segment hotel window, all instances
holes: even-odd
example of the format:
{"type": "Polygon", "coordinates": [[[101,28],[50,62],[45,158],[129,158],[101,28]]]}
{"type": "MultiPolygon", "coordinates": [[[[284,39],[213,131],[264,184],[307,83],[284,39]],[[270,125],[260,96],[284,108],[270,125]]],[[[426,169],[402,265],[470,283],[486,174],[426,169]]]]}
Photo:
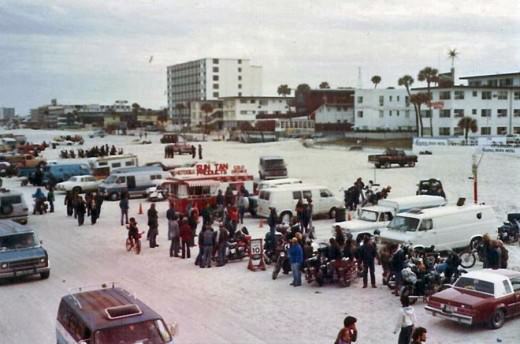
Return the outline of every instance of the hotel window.
{"type": "Polygon", "coordinates": [[[439,99],[442,100],[446,100],[451,99],[451,95],[450,91],[443,91],[439,93],[439,99]]]}
{"type": "Polygon", "coordinates": [[[450,134],[450,127],[440,127],[439,130],[439,135],[442,136],[449,136],[450,134]]]}
{"type": "Polygon", "coordinates": [[[400,96],[396,96],[397,103],[398,102],[400,101],[400,96]]]}
{"type": "Polygon", "coordinates": [[[491,117],[491,109],[481,109],[481,117],[491,117]]]}
{"type": "Polygon", "coordinates": [[[393,96],[389,96],[389,101],[391,102],[393,100],[393,96]]]}
{"type": "Polygon", "coordinates": [[[238,92],[238,95],[239,97],[243,95],[242,94],[241,92],[238,92]]]}
{"type": "Polygon", "coordinates": [[[520,127],[514,127],[513,129],[513,133],[516,134],[520,134],[520,127]]]}
{"type": "Polygon", "coordinates": [[[481,95],[481,99],[483,99],[488,100],[492,98],[491,92],[489,91],[482,91],[481,95]]]}
{"type": "Polygon", "coordinates": [[[514,109],[513,112],[513,116],[516,117],[520,117],[520,109],[514,109]]]}
{"type": "Polygon", "coordinates": [[[491,135],[491,127],[481,127],[481,135],[491,135]]]}
{"type": "Polygon", "coordinates": [[[219,97],[219,93],[217,92],[213,92],[213,97],[218,98],[219,97]]]}
{"type": "Polygon", "coordinates": [[[359,118],[363,118],[363,111],[358,111],[357,114],[358,119],[359,118]]]}
{"type": "Polygon", "coordinates": [[[507,109],[497,109],[497,117],[507,117],[507,109]]]}
{"type": "Polygon", "coordinates": [[[238,89],[242,89],[242,85],[240,84],[238,84],[238,89]]]}
{"type": "Polygon", "coordinates": [[[514,100],[520,100],[520,93],[519,91],[515,91],[514,94],[514,100]]]}
{"type": "Polygon", "coordinates": [[[407,96],[405,96],[405,103],[407,107],[411,105],[410,104],[409,97],[407,96]]]}
{"type": "Polygon", "coordinates": [[[382,118],[384,117],[384,112],[385,111],[381,110],[379,112],[379,117],[382,118]]]}
{"type": "Polygon", "coordinates": [[[454,127],[453,130],[454,135],[457,136],[463,135],[464,133],[463,129],[459,127],[454,127]]]}
{"type": "Polygon", "coordinates": [[[389,115],[391,118],[392,114],[392,110],[389,111],[389,115]]]}
{"type": "Polygon", "coordinates": [[[444,110],[440,110],[439,115],[440,118],[449,118],[451,115],[451,111],[450,109],[446,109],[444,110]]]}
{"type": "Polygon", "coordinates": [[[472,109],[472,115],[477,115],[477,109],[472,109]]]}
{"type": "Polygon", "coordinates": [[[405,112],[405,116],[406,118],[410,118],[410,110],[406,110],[405,112]]]}
{"type": "Polygon", "coordinates": [[[472,93],[473,97],[477,97],[478,96],[478,92],[477,91],[473,91],[472,93]]]}
{"type": "Polygon", "coordinates": [[[240,58],[238,61],[238,64],[242,64],[242,60],[240,58]]]}
{"type": "Polygon", "coordinates": [[[242,68],[239,67],[238,70],[239,74],[242,70],[242,68]]]}
{"type": "Polygon", "coordinates": [[[464,117],[464,109],[454,109],[454,117],[464,117]]]}
{"type": "Polygon", "coordinates": [[[242,76],[238,76],[238,80],[241,81],[242,80],[242,76]]]}
{"type": "Polygon", "coordinates": [[[384,96],[380,96],[379,99],[379,105],[382,106],[384,105],[384,96]]]}
{"type": "Polygon", "coordinates": [[[501,100],[507,100],[508,98],[508,96],[507,91],[499,91],[497,95],[498,99],[501,100]]]}
{"type": "Polygon", "coordinates": [[[219,76],[218,75],[214,75],[213,77],[213,81],[219,81],[219,76]]]}
{"type": "Polygon", "coordinates": [[[213,59],[213,64],[218,64],[219,62],[219,60],[217,59],[213,59]]]}
{"type": "Polygon", "coordinates": [[[396,110],[396,116],[399,116],[400,115],[400,111],[398,110],[396,110]]]}
{"type": "Polygon", "coordinates": [[[219,68],[217,67],[213,67],[213,72],[218,73],[219,72],[219,68]]]}
{"type": "Polygon", "coordinates": [[[363,102],[363,97],[362,96],[358,96],[357,99],[358,104],[362,104],[363,102]]]}
{"type": "Polygon", "coordinates": [[[242,115],[247,115],[247,110],[241,110],[240,113],[242,115]]]}
{"type": "Polygon", "coordinates": [[[213,84],[213,89],[219,89],[219,84],[213,84]]]}
{"type": "Polygon", "coordinates": [[[465,99],[464,98],[464,91],[454,91],[454,99],[459,100],[465,99]]]}
{"type": "Polygon", "coordinates": [[[501,127],[497,127],[497,135],[507,135],[507,127],[503,127],[503,126],[501,127]]]}

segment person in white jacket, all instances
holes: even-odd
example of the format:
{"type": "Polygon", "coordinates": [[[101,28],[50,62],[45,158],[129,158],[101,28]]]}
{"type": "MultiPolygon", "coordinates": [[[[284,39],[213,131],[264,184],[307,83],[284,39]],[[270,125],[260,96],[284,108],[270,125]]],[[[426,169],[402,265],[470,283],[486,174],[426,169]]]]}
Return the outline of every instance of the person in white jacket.
{"type": "Polygon", "coordinates": [[[395,328],[393,333],[396,334],[400,330],[398,341],[398,344],[409,344],[411,340],[411,336],[415,325],[417,321],[414,310],[410,305],[409,297],[405,295],[401,295],[401,300],[402,308],[400,309],[395,328]]]}

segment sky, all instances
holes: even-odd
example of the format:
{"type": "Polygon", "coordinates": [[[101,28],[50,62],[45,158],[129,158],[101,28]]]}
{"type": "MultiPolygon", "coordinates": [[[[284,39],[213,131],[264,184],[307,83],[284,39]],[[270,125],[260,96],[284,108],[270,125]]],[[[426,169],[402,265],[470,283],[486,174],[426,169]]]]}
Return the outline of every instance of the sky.
{"type": "Polygon", "coordinates": [[[275,95],[279,84],[287,84],[293,88],[303,82],[315,87],[325,80],[333,87],[360,87],[358,72],[361,68],[361,87],[374,87],[370,81],[372,75],[381,75],[382,81],[378,87],[397,87],[397,79],[407,73],[415,78],[419,70],[427,65],[448,72],[451,63],[447,56],[449,49],[456,49],[460,53],[455,62],[457,76],[515,72],[520,70],[520,0],[433,1],[428,3],[412,0],[318,0],[281,1],[221,0],[215,1],[185,0],[0,0],[0,107],[15,107],[18,114],[27,115],[32,108],[49,103],[53,97],[63,104],[112,104],[116,100],[129,100],[149,109],[166,106],[166,66],[206,57],[249,58],[252,64],[263,66],[263,95],[275,95]]]}

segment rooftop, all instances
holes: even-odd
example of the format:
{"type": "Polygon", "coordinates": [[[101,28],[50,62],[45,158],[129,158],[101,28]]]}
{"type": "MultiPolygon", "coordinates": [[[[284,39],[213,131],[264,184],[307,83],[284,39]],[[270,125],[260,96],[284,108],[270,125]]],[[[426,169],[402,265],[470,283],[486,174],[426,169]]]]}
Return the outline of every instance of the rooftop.
{"type": "Polygon", "coordinates": [[[520,72],[513,72],[511,73],[494,74],[482,75],[468,76],[464,77],[460,77],[460,79],[473,79],[480,78],[499,77],[518,76],[520,76],[520,72]]]}

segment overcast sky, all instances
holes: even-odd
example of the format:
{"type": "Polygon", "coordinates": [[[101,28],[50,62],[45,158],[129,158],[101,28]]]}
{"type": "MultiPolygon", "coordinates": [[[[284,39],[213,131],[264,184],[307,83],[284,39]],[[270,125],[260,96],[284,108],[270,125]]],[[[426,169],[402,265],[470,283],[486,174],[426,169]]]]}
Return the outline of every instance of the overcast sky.
{"type": "Polygon", "coordinates": [[[446,52],[455,47],[460,53],[456,66],[457,76],[520,71],[520,1],[469,1],[361,0],[237,1],[149,0],[0,0],[0,106],[16,107],[17,113],[27,114],[30,108],[49,103],[52,97],[63,103],[95,103],[112,104],[115,100],[124,99],[149,107],[158,108],[166,105],[166,66],[203,57],[249,58],[253,64],[263,66],[263,95],[275,95],[277,86],[285,82],[292,87],[305,82],[315,88],[322,81],[328,81],[332,87],[358,85],[358,67],[362,68],[362,87],[371,87],[370,78],[376,74],[382,77],[381,87],[395,86],[399,77],[408,73],[415,78],[419,69],[428,65],[446,72],[451,65],[446,52]]]}

